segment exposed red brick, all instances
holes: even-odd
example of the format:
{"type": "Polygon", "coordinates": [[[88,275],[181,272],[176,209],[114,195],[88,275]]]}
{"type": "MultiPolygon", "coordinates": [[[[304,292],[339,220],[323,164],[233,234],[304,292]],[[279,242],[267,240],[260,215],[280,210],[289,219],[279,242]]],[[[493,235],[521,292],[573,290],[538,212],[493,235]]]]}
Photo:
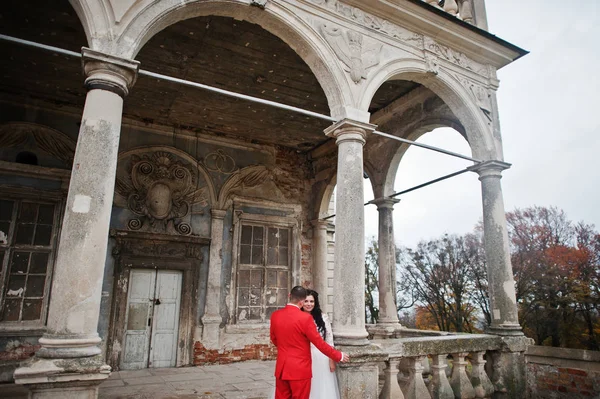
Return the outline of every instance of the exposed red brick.
{"type": "Polygon", "coordinates": [[[33,356],[35,352],[40,348],[40,345],[34,345],[27,343],[22,343],[18,341],[14,341],[14,345],[7,345],[7,350],[3,352],[0,352],[0,361],[13,360],[25,360],[33,356]]]}
{"type": "Polygon", "coordinates": [[[245,346],[244,348],[240,349],[208,350],[204,347],[201,342],[196,342],[194,346],[194,365],[221,364],[229,364],[235,362],[251,360],[274,360],[276,357],[277,351],[274,346],[266,344],[257,344],[245,346]]]}
{"type": "Polygon", "coordinates": [[[572,375],[587,376],[588,374],[586,371],[577,369],[566,369],[568,370],[568,374],[572,375]]]}

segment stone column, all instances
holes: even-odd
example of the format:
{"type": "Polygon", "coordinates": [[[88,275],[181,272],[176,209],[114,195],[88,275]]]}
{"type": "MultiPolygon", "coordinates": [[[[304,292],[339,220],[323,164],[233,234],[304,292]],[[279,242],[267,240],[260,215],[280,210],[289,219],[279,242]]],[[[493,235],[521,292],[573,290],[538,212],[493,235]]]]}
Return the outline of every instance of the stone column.
{"type": "Polygon", "coordinates": [[[115,57],[84,48],[82,52],[86,86],[88,90],[77,144],[54,272],[48,315],[47,331],[39,341],[41,346],[31,363],[14,371],[16,383],[30,385],[33,398],[90,398],[97,394],[97,385],[109,376],[110,368],[103,364],[97,330],[101,298],[101,292],[107,248],[109,226],[113,200],[123,103],[123,99],[135,81],[139,62],[115,57]]]}
{"type": "Polygon", "coordinates": [[[206,296],[205,311],[202,320],[203,324],[202,343],[206,349],[215,349],[219,348],[219,334],[222,318],[220,314],[221,282],[222,260],[223,234],[223,221],[226,214],[225,210],[212,209],[211,212],[212,219],[209,267],[206,296]]]}
{"type": "Polygon", "coordinates": [[[377,207],[379,214],[378,244],[379,248],[378,261],[379,277],[378,275],[379,305],[379,320],[377,324],[386,327],[398,328],[400,327],[396,304],[396,249],[394,240],[393,219],[393,206],[401,200],[384,197],[372,201],[377,207]]]}
{"type": "Polygon", "coordinates": [[[482,187],[484,238],[484,242],[487,265],[490,302],[492,315],[492,322],[488,332],[502,335],[523,335],[518,319],[518,313],[516,299],[515,285],[510,256],[509,243],[501,185],[501,172],[509,168],[510,164],[498,161],[487,161],[469,168],[479,174],[482,187]]]}
{"type": "Polygon", "coordinates": [[[321,308],[325,311],[327,304],[328,281],[327,274],[328,234],[328,230],[331,226],[331,223],[325,220],[316,220],[312,222],[313,228],[313,263],[312,267],[313,283],[314,290],[320,294],[321,308]]]}
{"type": "Polygon", "coordinates": [[[364,293],[365,263],[364,225],[363,147],[366,140],[367,133],[374,130],[374,125],[343,119],[325,130],[326,135],[335,138],[338,149],[338,155],[336,197],[336,238],[335,249],[333,330],[335,342],[342,345],[364,345],[368,344],[364,315],[365,300],[364,293]]]}

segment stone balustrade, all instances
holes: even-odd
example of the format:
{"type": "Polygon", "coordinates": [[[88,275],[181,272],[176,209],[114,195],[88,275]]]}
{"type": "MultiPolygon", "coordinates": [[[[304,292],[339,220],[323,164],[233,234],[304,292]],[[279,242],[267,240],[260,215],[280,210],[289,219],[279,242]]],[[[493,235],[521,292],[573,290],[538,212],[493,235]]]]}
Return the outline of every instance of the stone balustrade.
{"type": "Polygon", "coordinates": [[[444,1],[436,0],[421,0],[435,7],[443,10],[452,15],[453,15],[462,20],[469,23],[474,24],[473,5],[473,0],[442,0],[444,1]]]}
{"type": "Polygon", "coordinates": [[[377,328],[369,328],[373,338],[372,343],[380,347],[388,356],[379,379],[384,381],[378,399],[416,399],[491,398],[496,390],[502,391],[503,371],[495,355],[506,349],[506,344],[501,336],[481,334],[456,334],[404,329],[396,330],[392,336],[383,337],[377,334],[377,328]]]}

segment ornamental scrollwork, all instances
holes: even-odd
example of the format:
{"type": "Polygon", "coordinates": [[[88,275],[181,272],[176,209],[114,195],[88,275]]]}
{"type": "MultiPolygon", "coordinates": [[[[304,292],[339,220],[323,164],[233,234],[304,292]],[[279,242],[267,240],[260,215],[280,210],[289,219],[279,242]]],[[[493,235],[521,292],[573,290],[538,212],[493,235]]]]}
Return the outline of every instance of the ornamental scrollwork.
{"type": "Polygon", "coordinates": [[[158,232],[182,235],[190,235],[192,231],[191,225],[183,220],[189,215],[193,205],[197,204],[206,205],[208,198],[208,187],[199,185],[197,175],[192,166],[179,160],[171,153],[164,151],[157,151],[142,156],[132,155],[127,174],[121,173],[117,176],[116,191],[126,199],[126,206],[136,216],[128,221],[127,226],[129,230],[138,230],[143,229],[158,232]]]}

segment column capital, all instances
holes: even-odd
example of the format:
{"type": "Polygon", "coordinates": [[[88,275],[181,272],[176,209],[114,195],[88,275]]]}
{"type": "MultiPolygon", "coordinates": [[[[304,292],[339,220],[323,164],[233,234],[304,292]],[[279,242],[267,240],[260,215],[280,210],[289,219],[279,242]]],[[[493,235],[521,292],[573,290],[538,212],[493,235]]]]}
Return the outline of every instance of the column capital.
{"type": "Polygon", "coordinates": [[[127,96],[130,89],[136,81],[140,65],[139,61],[121,58],[84,47],[82,49],[82,64],[84,75],[86,76],[85,83],[86,90],[99,89],[106,90],[117,94],[122,97],[127,96]]]}
{"type": "Polygon", "coordinates": [[[325,134],[329,137],[335,138],[337,146],[344,141],[357,141],[364,145],[366,141],[367,136],[376,129],[376,125],[371,124],[349,119],[342,119],[324,130],[325,134]]]}
{"type": "Polygon", "coordinates": [[[389,197],[382,197],[370,201],[370,203],[374,204],[376,205],[378,210],[383,209],[393,209],[394,205],[400,202],[402,200],[389,197]]]}
{"type": "Polygon", "coordinates": [[[485,161],[478,164],[472,166],[468,168],[471,171],[478,173],[480,177],[480,179],[488,177],[496,177],[501,178],[501,173],[505,170],[510,168],[512,164],[501,161],[495,160],[485,161]]]}
{"type": "Polygon", "coordinates": [[[329,220],[317,219],[310,222],[313,228],[322,230],[326,230],[332,228],[333,226],[333,222],[332,224],[329,220]]]}
{"type": "Polygon", "coordinates": [[[212,208],[214,209],[211,209],[211,216],[214,218],[220,219],[224,219],[225,216],[227,211],[226,210],[216,209],[212,208]]]}

